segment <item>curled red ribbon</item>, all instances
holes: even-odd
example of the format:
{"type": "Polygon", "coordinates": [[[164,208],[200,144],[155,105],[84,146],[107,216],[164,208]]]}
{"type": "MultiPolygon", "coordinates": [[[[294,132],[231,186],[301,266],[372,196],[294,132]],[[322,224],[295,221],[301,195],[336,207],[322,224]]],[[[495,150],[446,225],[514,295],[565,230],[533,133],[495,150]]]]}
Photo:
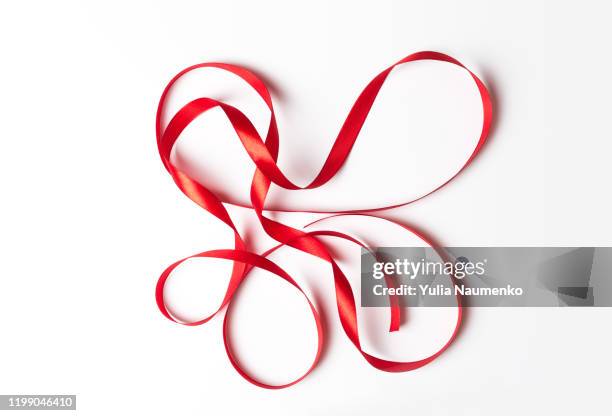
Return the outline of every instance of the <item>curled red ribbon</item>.
{"type": "MultiPolygon", "coordinates": [[[[387,372],[405,372],[424,366],[435,359],[447,349],[456,337],[461,323],[462,311],[461,300],[457,299],[457,320],[453,332],[446,343],[435,353],[421,360],[406,362],[389,361],[371,355],[363,350],[360,342],[355,301],[350,283],[319,236],[329,236],[344,239],[367,249],[365,245],[352,237],[336,231],[302,231],[264,216],[265,200],[271,183],[292,190],[317,188],[328,182],[344,164],[378,94],[390,72],[398,65],[421,60],[443,61],[463,68],[470,74],[477,87],[482,101],[483,121],[481,133],[475,148],[463,166],[451,177],[424,195],[401,204],[369,210],[353,210],[337,212],[331,216],[358,215],[374,217],[372,213],[412,203],[429,195],[446,185],[469,165],[480,151],[488,136],[492,118],[492,105],[488,90],[480,79],[454,58],[438,52],[425,51],[411,54],[378,74],[359,95],[344,123],[323,166],[313,181],[305,187],[299,187],[286,178],[276,163],[279,149],[279,136],[271,97],[264,82],[246,68],[222,63],[204,63],[189,67],[178,73],[167,85],[161,96],[156,117],[157,144],[162,162],[181,191],[196,203],[226,224],[234,233],[234,249],[214,250],[196,254],[173,263],[161,274],[156,287],[156,300],[161,313],[171,321],[190,326],[202,325],[227,306],[224,323],[223,338],[229,360],[237,371],[248,381],[263,388],[276,389],[288,387],[302,380],[316,367],[323,347],[323,331],[319,315],[313,303],[289,274],[266,257],[282,246],[289,246],[324,260],[330,265],[334,280],[338,315],[345,333],[356,348],[373,367],[387,372]],[[303,294],[312,312],[317,328],[317,352],[313,363],[304,375],[289,383],[281,385],[269,385],[255,379],[242,368],[232,351],[228,330],[232,298],[252,268],[259,268],[272,273],[285,280],[303,294]],[[250,190],[251,209],[255,212],[264,231],[280,244],[262,254],[251,253],[223,204],[230,204],[177,168],[170,161],[171,151],[182,131],[198,116],[218,106],[226,115],[246,151],[256,166],[250,190]],[[164,129],[161,119],[168,94],[176,81],[191,70],[204,67],[213,67],[233,73],[248,83],[267,105],[271,114],[267,137],[263,140],[249,119],[238,108],[210,98],[197,98],[181,108],[164,129]],[[233,261],[233,267],[226,293],[217,310],[209,316],[194,322],[182,322],[174,318],[164,303],[164,286],[172,271],[185,260],[195,257],[219,258],[233,261]]],[[[390,309],[391,314],[390,331],[398,331],[400,324],[400,309],[396,298],[391,298],[390,309]]],[[[441,257],[446,257],[426,236],[411,227],[380,217],[376,217],[399,226],[421,238],[428,245],[435,248],[441,257]]]]}

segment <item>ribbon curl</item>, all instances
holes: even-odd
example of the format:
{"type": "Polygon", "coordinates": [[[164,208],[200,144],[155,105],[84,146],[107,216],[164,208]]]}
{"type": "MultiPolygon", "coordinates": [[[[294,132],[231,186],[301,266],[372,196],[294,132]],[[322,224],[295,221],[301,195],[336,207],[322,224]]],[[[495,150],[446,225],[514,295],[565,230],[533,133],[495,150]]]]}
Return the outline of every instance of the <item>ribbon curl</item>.
{"type": "MultiPolygon", "coordinates": [[[[465,69],[475,82],[482,101],[483,121],[480,137],[468,159],[456,173],[426,194],[400,204],[367,210],[325,211],[333,216],[358,215],[379,218],[392,223],[419,237],[443,257],[443,253],[422,233],[406,225],[374,215],[373,213],[413,203],[435,192],[447,184],[466,168],[481,150],[487,138],[492,120],[492,104],[488,90],[479,78],[454,58],[438,52],[425,51],[411,54],[381,72],[364,88],[347,116],[319,173],[310,184],[300,187],[289,180],[278,167],[279,135],[272,99],[264,82],[248,70],[239,66],[222,63],[204,63],[191,66],[181,71],[168,84],[161,95],[156,118],[157,145],[162,162],[181,191],[194,202],[226,224],[234,234],[234,249],[205,251],[182,259],[172,264],[161,274],[156,287],[156,302],[162,314],[171,321],[188,326],[200,325],[208,321],[227,306],[223,328],[223,339],[229,360],[239,374],[252,384],[269,389],[286,388],[304,379],[316,366],[322,352],[324,335],[319,314],[313,303],[291,276],[266,257],[280,247],[289,246],[324,260],[330,265],[334,281],[338,315],[345,334],[369,364],[380,370],[390,372],[405,372],[424,366],[435,359],[449,347],[455,338],[461,325],[462,312],[461,299],[457,298],[457,320],[453,332],[444,345],[432,355],[421,360],[405,362],[390,361],[376,357],[364,351],[360,342],[355,299],[349,282],[327,247],[319,237],[325,236],[343,239],[368,249],[364,244],[352,237],[336,231],[305,231],[294,228],[264,216],[265,202],[271,183],[290,190],[313,189],[324,185],[335,176],[347,159],[374,102],[387,77],[396,66],[420,60],[432,60],[450,63],[465,69]],[[274,274],[295,287],[306,299],[317,327],[317,353],[309,369],[298,379],[284,385],[270,385],[257,380],[243,369],[232,351],[228,328],[232,299],[238,288],[253,268],[263,269],[274,274]],[[244,148],[256,167],[250,187],[250,205],[245,207],[253,210],[265,232],[280,244],[261,254],[251,252],[232,220],[224,204],[239,205],[223,199],[172,164],[170,160],[171,151],[182,131],[196,118],[216,106],[222,110],[232,125],[244,148]],[[271,113],[267,136],[263,140],[249,119],[238,108],[210,98],[198,98],[184,105],[172,118],[164,129],[162,116],[170,90],[177,80],[187,73],[203,67],[219,68],[238,76],[254,89],[267,106],[271,113]],[[183,322],[172,316],[164,301],[164,286],[172,271],[183,262],[194,257],[227,259],[234,263],[226,292],[217,310],[209,316],[193,322],[183,322]]],[[[396,297],[390,297],[390,331],[398,331],[400,324],[400,308],[396,297]]]]}

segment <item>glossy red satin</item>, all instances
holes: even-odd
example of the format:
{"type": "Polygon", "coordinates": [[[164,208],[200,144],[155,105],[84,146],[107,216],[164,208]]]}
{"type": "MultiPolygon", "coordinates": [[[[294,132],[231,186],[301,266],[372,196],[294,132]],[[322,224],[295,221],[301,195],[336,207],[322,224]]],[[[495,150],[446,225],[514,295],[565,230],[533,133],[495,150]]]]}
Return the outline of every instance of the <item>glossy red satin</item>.
{"type": "MultiPolygon", "coordinates": [[[[339,319],[346,335],[366,361],[376,368],[387,372],[405,372],[421,367],[432,361],[448,348],[456,336],[460,327],[462,314],[461,298],[457,298],[457,322],[448,340],[438,351],[421,360],[406,362],[389,361],[371,355],[363,350],[360,342],[355,299],[349,282],[320,236],[341,238],[368,249],[364,244],[352,237],[336,231],[302,231],[264,216],[265,202],[271,183],[290,190],[311,189],[325,185],[343,166],[378,94],[388,75],[396,66],[419,60],[436,60],[456,65],[466,70],[474,81],[482,100],[483,116],[482,130],[477,144],[463,166],[451,177],[424,195],[398,205],[367,210],[342,211],[331,216],[360,215],[374,217],[373,213],[414,202],[442,188],[468,166],[480,151],[488,136],[492,118],[492,106],[489,93],[480,79],[455,59],[442,53],[426,51],[411,54],[378,74],[365,88],[358,97],[341,128],[324,164],[313,181],[305,187],[300,187],[288,180],[276,163],[279,149],[279,135],[272,100],[265,83],[245,68],[223,63],[205,63],[192,66],[178,73],[168,84],[162,94],[158,107],[156,123],[158,149],[163,163],[181,191],[196,203],[226,224],[234,234],[234,249],[208,251],[190,256],[173,263],[161,274],[156,287],[156,299],[159,309],[166,318],[181,324],[193,326],[205,323],[227,306],[224,323],[223,338],[228,356],[235,369],[248,381],[263,388],[276,389],[288,387],[302,380],[315,368],[323,347],[323,331],[319,315],[314,305],[296,282],[281,268],[266,257],[285,244],[330,263],[334,284],[339,319]],[[228,328],[233,296],[252,268],[258,268],[271,272],[291,284],[304,295],[314,317],[318,336],[316,357],[306,373],[292,382],[282,385],[269,385],[254,378],[243,369],[232,351],[228,328]],[[244,148],[256,166],[250,192],[251,208],[255,213],[264,231],[280,244],[262,254],[251,253],[224,206],[230,203],[220,198],[203,185],[175,167],[170,160],[171,150],[182,132],[198,115],[218,106],[227,116],[244,148]],[[161,118],[168,94],[176,81],[188,72],[201,67],[213,67],[233,73],[249,84],[265,102],[271,114],[268,132],[264,141],[249,119],[237,108],[210,98],[198,98],[186,104],[173,117],[164,129],[161,118]],[[172,271],[185,260],[196,257],[210,257],[233,261],[233,269],[225,295],[218,308],[213,314],[195,322],[182,322],[171,315],[164,302],[164,286],[172,271]]],[[[396,297],[390,297],[390,331],[398,331],[400,326],[400,308],[396,297]]],[[[445,257],[444,253],[419,231],[395,221],[376,216],[415,234],[445,257]]]]}

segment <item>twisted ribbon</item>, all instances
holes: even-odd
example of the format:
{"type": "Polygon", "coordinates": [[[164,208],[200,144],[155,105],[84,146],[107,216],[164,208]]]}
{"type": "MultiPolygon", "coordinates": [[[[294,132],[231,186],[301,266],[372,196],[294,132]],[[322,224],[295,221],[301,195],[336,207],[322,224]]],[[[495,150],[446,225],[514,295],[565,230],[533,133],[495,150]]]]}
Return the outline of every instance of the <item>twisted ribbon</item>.
{"type": "MultiPolygon", "coordinates": [[[[438,52],[425,51],[411,54],[378,74],[363,90],[352,107],[319,173],[311,183],[304,187],[297,186],[285,176],[276,163],[279,150],[279,134],[271,97],[264,82],[248,70],[239,66],[222,63],[204,63],[191,66],[178,73],[164,89],[158,107],[156,121],[157,143],[162,162],[181,191],[197,204],[227,225],[234,233],[234,248],[202,252],[179,260],[166,268],[159,278],[156,288],[156,302],[162,314],[171,321],[188,326],[200,325],[208,321],[227,306],[223,328],[223,339],[230,362],[241,376],[251,383],[264,388],[273,389],[286,388],[302,380],[316,367],[322,351],[324,335],[319,314],[313,303],[291,276],[266,257],[282,246],[289,246],[324,260],[330,265],[334,281],[338,315],[345,334],[369,364],[380,370],[390,372],[405,372],[424,366],[435,359],[447,349],[456,337],[461,323],[462,311],[461,300],[457,299],[457,320],[453,331],[445,344],[433,354],[421,360],[405,362],[390,361],[373,356],[362,349],[359,334],[355,301],[350,283],[336,262],[328,248],[319,237],[323,236],[340,238],[367,249],[365,245],[351,236],[335,231],[302,231],[264,216],[265,202],[271,183],[290,190],[311,189],[322,186],[335,176],[346,160],[376,98],[387,77],[396,66],[420,60],[441,61],[456,65],[466,70],[475,82],[482,101],[483,121],[480,137],[474,149],[462,167],[448,179],[422,196],[397,205],[368,210],[326,211],[335,214],[328,217],[351,215],[375,217],[392,223],[418,236],[427,244],[436,249],[439,255],[444,256],[425,235],[412,227],[374,215],[373,213],[412,203],[429,195],[446,185],[468,166],[480,151],[486,140],[492,120],[492,105],[488,91],[480,79],[454,58],[438,52]],[[261,382],[246,372],[241,366],[232,350],[228,328],[233,296],[252,268],[263,269],[281,278],[296,288],[306,299],[317,327],[317,352],[311,366],[301,377],[287,384],[272,385],[261,382]],[[244,148],[256,167],[250,189],[251,206],[265,232],[280,244],[261,254],[251,252],[232,220],[224,204],[231,204],[173,165],[170,160],[171,150],[182,132],[198,115],[218,106],[227,116],[244,148]],[[173,117],[165,128],[162,124],[162,116],[170,90],[177,80],[190,71],[205,67],[217,68],[235,74],[252,87],[266,104],[271,114],[267,134],[264,141],[249,119],[237,108],[212,98],[198,98],[184,105],[173,117]],[[180,321],[169,312],[164,301],[164,286],[169,276],[176,267],[188,259],[197,257],[225,259],[234,262],[229,282],[224,296],[217,310],[209,316],[194,322],[180,321]]],[[[390,304],[390,331],[398,331],[400,324],[400,307],[396,298],[392,296],[390,304]]]]}

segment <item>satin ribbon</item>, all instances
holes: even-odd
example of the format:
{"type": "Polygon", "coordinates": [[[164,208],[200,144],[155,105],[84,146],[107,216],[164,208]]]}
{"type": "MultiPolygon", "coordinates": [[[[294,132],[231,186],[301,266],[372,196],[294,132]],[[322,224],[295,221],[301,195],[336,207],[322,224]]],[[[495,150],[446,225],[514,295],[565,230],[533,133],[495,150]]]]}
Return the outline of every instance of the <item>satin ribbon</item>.
{"type": "MultiPolygon", "coordinates": [[[[222,63],[205,63],[191,66],[178,73],[164,89],[158,107],[156,121],[157,143],[162,162],[180,190],[197,204],[227,225],[234,235],[234,249],[205,251],[174,262],[161,274],[156,287],[156,302],[162,314],[171,321],[188,326],[200,325],[208,321],[227,306],[223,329],[223,339],[229,360],[240,375],[250,382],[263,388],[276,389],[288,387],[304,379],[317,365],[324,343],[324,335],[319,314],[313,303],[291,276],[266,257],[280,247],[289,246],[323,260],[329,264],[334,281],[338,316],[346,336],[369,364],[380,370],[390,372],[405,372],[424,366],[435,359],[451,345],[460,328],[462,313],[461,299],[457,297],[457,320],[453,331],[445,344],[433,354],[421,360],[405,362],[391,361],[376,357],[363,350],[360,340],[355,299],[349,282],[320,236],[332,237],[346,240],[368,250],[365,245],[351,236],[335,231],[313,231],[299,230],[264,216],[266,196],[272,183],[289,190],[312,189],[325,185],[343,166],[378,94],[387,77],[396,66],[420,60],[441,61],[456,65],[466,70],[474,81],[482,100],[483,122],[480,137],[468,159],[456,173],[424,195],[400,204],[368,210],[328,211],[336,216],[357,215],[373,217],[390,222],[419,237],[427,244],[435,249],[443,259],[447,256],[421,232],[404,224],[377,216],[372,213],[412,203],[429,195],[446,185],[470,164],[483,147],[488,135],[492,118],[492,106],[489,93],[481,80],[453,57],[437,52],[426,51],[412,54],[392,65],[376,76],[362,91],[345,120],[323,165],[315,179],[303,188],[289,180],[278,167],[279,135],[272,99],[264,82],[248,70],[239,66],[222,63]],[[309,369],[298,379],[284,385],[271,385],[258,380],[243,369],[232,350],[228,326],[230,321],[232,300],[238,288],[254,267],[265,270],[281,278],[297,289],[306,299],[317,327],[317,353],[309,369]],[[210,109],[218,107],[223,111],[233,127],[245,150],[255,165],[255,169],[250,188],[250,205],[265,232],[280,244],[261,254],[251,252],[232,220],[224,204],[233,204],[219,196],[172,164],[170,158],[172,149],[183,130],[196,118],[210,109]],[[184,105],[172,118],[164,129],[162,118],[168,95],[176,81],[188,72],[205,67],[217,68],[237,75],[254,89],[267,106],[271,113],[267,136],[263,140],[249,119],[237,108],[212,98],[198,98],[184,105]],[[217,310],[209,316],[193,322],[183,322],[171,314],[164,301],[164,286],[172,271],[185,260],[196,257],[225,259],[234,263],[226,292],[217,310]]],[[[390,331],[398,331],[400,326],[400,308],[397,298],[392,297],[390,304],[390,331]]]]}

